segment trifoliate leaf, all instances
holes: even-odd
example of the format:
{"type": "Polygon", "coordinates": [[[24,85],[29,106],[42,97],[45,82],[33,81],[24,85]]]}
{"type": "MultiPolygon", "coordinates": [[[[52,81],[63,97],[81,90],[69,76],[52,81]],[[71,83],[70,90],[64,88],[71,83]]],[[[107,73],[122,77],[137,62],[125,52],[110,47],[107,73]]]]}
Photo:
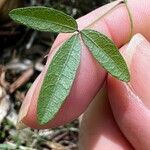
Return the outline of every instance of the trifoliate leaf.
{"type": "Polygon", "coordinates": [[[60,11],[50,8],[40,6],[36,6],[34,7],[29,7],[13,9],[14,10],[10,11],[9,16],[15,21],[36,30],[50,32],[75,32],[77,29],[78,28],[75,19],[68,15],[60,11]]]}
{"type": "Polygon", "coordinates": [[[40,124],[44,124],[48,122],[49,120],[53,119],[59,110],[66,98],[69,94],[71,88],[76,75],[77,69],[80,63],[81,48],[79,35],[78,34],[73,36],[62,45],[57,52],[53,58],[48,68],[47,73],[43,82],[40,93],[38,103],[38,119],[40,124]]]}
{"type": "Polygon", "coordinates": [[[109,38],[102,34],[98,32],[93,30],[88,29],[86,30],[81,31],[82,37],[84,42],[87,46],[93,55],[96,59],[110,74],[119,79],[126,82],[129,82],[130,78],[129,72],[126,64],[125,61],[119,52],[117,47],[115,45],[109,38]]]}

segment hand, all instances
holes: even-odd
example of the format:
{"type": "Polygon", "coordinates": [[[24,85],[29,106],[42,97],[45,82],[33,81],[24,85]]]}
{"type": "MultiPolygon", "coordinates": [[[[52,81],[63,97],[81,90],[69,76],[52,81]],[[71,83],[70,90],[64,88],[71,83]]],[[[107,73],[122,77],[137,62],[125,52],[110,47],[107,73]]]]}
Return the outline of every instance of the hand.
{"type": "Polygon", "coordinates": [[[150,135],[150,130],[149,126],[150,122],[150,94],[149,89],[150,81],[150,73],[148,69],[150,65],[150,44],[142,35],[138,34],[131,39],[128,45],[122,47],[121,50],[128,64],[131,74],[131,82],[127,84],[119,81],[111,76],[107,76],[107,80],[103,87],[99,92],[83,116],[80,128],[80,149],[85,150],[134,150],[132,149],[141,150],[150,150],[150,141],[149,143],[150,135]]]}
{"type": "MultiPolygon", "coordinates": [[[[98,91],[101,89],[99,93],[86,112],[82,119],[80,137],[80,149],[87,150],[110,150],[108,149],[121,150],[135,149],[140,150],[148,150],[150,146],[149,140],[150,138],[150,131],[149,127],[150,121],[150,113],[149,109],[150,105],[149,97],[150,97],[149,91],[150,79],[148,68],[150,56],[149,51],[150,48],[149,43],[142,35],[135,35],[128,45],[122,46],[129,41],[130,27],[130,23],[128,13],[124,4],[119,6],[102,19],[98,20],[96,19],[114,6],[117,2],[115,2],[102,7],[79,19],[78,20],[79,28],[82,29],[90,25],[90,28],[102,32],[112,39],[116,44],[121,49],[130,69],[131,75],[131,81],[128,85],[110,76],[108,78],[104,70],[93,58],[85,46],[82,52],[80,68],[78,70],[77,76],[69,96],[56,117],[46,125],[42,126],[38,124],[36,116],[37,112],[36,107],[41,84],[45,74],[45,69],[36,80],[27,94],[22,106],[19,118],[19,121],[33,128],[49,128],[64,124],[78,117],[87,107],[98,91]]],[[[130,9],[133,17],[134,27],[134,34],[140,33],[150,40],[150,32],[149,28],[150,24],[150,13],[149,9],[150,5],[150,0],[130,0],[128,3],[130,9]]],[[[46,69],[50,61],[55,52],[57,47],[68,38],[69,34],[60,34],[56,40],[50,52],[47,63],[45,67],[46,69]]]]}

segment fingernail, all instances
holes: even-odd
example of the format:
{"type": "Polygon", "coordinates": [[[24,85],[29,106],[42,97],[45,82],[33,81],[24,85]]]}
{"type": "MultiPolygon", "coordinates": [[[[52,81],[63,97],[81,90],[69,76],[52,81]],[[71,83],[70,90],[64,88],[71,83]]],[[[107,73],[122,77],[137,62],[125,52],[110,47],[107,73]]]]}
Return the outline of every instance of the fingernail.
{"type": "Polygon", "coordinates": [[[130,69],[132,61],[132,58],[137,49],[138,45],[140,45],[145,39],[141,34],[137,34],[133,36],[127,47],[125,51],[122,52],[123,55],[126,61],[129,68],[130,69]]]}
{"type": "Polygon", "coordinates": [[[123,54],[124,55],[128,65],[130,72],[131,76],[131,80],[129,84],[131,85],[132,89],[134,89],[134,93],[140,98],[143,103],[148,108],[150,108],[150,96],[149,92],[150,82],[150,70],[149,72],[150,64],[150,44],[142,35],[138,34],[133,37],[126,50],[123,54]]]}

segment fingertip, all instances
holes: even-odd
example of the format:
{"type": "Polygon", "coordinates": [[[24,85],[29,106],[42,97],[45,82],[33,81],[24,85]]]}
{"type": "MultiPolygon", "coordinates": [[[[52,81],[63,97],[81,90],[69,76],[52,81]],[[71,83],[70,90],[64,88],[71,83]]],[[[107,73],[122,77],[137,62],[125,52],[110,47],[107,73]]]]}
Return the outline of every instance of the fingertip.
{"type": "Polygon", "coordinates": [[[144,139],[146,139],[150,138],[150,131],[148,125],[149,123],[150,125],[150,113],[149,109],[150,101],[149,102],[146,100],[149,96],[146,89],[149,84],[149,80],[147,81],[147,85],[143,86],[143,80],[145,80],[145,82],[148,77],[149,79],[149,74],[147,72],[148,65],[150,65],[150,60],[149,62],[150,55],[148,55],[148,50],[150,49],[149,44],[149,43],[143,36],[138,34],[139,35],[134,36],[130,43],[129,43],[127,47],[122,47],[123,54],[126,59],[127,63],[128,63],[131,74],[131,80],[129,84],[124,83],[110,76],[109,76],[107,80],[108,92],[109,99],[115,119],[124,135],[126,136],[129,141],[133,145],[135,149],[145,150],[150,146],[148,141],[144,139]],[[147,102],[149,103],[147,107],[147,105],[146,101],[147,102]]]}
{"type": "Polygon", "coordinates": [[[33,128],[52,128],[69,122],[75,119],[82,113],[83,113],[97,92],[101,87],[104,81],[106,74],[106,73],[102,67],[96,62],[86,47],[83,47],[80,66],[77,72],[76,78],[71,89],[72,90],[54,119],[49,122],[48,124],[40,126],[37,120],[37,106],[40,89],[43,80],[44,74],[42,71],[41,77],[38,78],[35,82],[32,87],[28,92],[22,107],[21,109],[24,111],[24,107],[28,107],[26,112],[23,118],[23,122],[22,119],[19,120],[33,128]]]}

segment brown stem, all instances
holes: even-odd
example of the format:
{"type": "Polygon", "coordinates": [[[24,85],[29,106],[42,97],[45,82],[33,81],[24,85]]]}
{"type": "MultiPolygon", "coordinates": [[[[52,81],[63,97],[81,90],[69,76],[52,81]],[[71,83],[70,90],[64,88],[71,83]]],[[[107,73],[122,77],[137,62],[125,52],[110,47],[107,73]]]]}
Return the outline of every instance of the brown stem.
{"type": "Polygon", "coordinates": [[[115,8],[119,5],[123,3],[125,3],[124,0],[120,1],[110,9],[102,15],[96,19],[96,20],[86,27],[87,28],[91,27],[93,25],[99,20],[101,19],[108,14],[115,8]]]}

